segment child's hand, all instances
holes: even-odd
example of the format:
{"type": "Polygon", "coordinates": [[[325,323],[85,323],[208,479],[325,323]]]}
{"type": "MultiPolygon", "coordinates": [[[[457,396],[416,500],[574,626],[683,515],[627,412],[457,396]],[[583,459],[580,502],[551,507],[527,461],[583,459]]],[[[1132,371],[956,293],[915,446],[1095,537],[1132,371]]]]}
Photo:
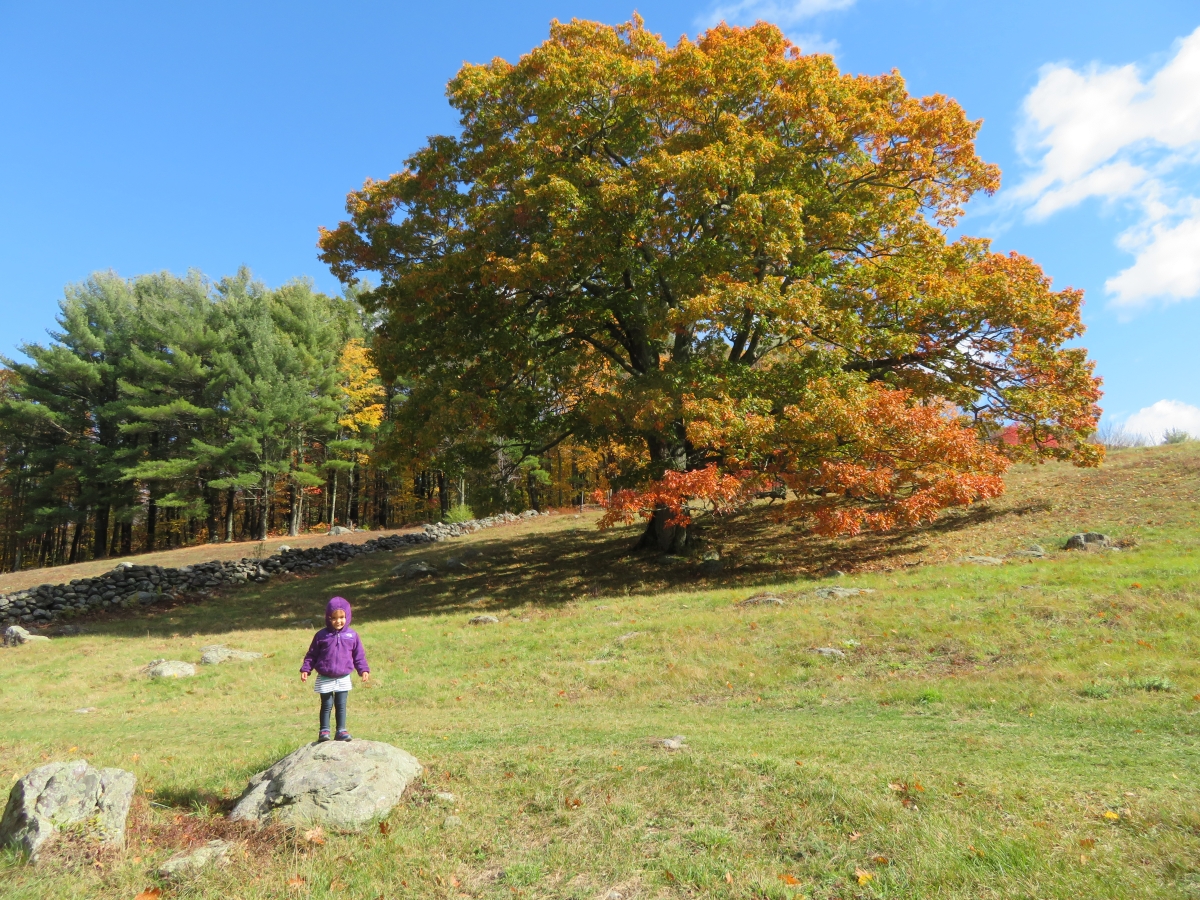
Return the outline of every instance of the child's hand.
{"type": "Polygon", "coordinates": [[[302,683],[306,683],[309,673],[307,672],[300,672],[300,679],[302,683]]]}
{"type": "Polygon", "coordinates": [[[361,679],[364,685],[370,683],[370,672],[369,671],[361,673],[361,679]]]}

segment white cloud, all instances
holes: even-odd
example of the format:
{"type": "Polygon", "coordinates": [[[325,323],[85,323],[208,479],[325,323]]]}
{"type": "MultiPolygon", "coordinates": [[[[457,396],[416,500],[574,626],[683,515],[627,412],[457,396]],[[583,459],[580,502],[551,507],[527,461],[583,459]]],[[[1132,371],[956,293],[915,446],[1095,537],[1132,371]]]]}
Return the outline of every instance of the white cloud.
{"type": "Polygon", "coordinates": [[[1168,431],[1182,431],[1200,439],[1200,408],[1179,401],[1163,399],[1134,413],[1124,424],[1123,429],[1127,433],[1141,435],[1150,440],[1160,442],[1168,431]]]}
{"type": "Polygon", "coordinates": [[[856,0],[735,0],[735,2],[715,4],[699,19],[703,26],[708,27],[722,21],[730,23],[747,24],[760,20],[771,22],[785,29],[822,13],[844,9],[853,5],[856,0]]]}
{"type": "Polygon", "coordinates": [[[1018,143],[1036,170],[1012,192],[1011,199],[1025,207],[1029,218],[1039,221],[1090,198],[1128,204],[1137,211],[1137,223],[1120,236],[1119,246],[1135,254],[1134,264],[1109,280],[1106,285],[1117,307],[1136,308],[1156,299],[1171,301],[1200,296],[1200,176],[1200,28],[1179,42],[1173,56],[1148,79],[1134,64],[1105,69],[1095,64],[1083,71],[1063,65],[1048,65],[1024,102],[1025,119],[1018,143]]]}
{"type": "Polygon", "coordinates": [[[704,30],[721,22],[739,25],[750,25],[757,21],[766,21],[780,26],[792,41],[807,52],[832,53],[837,50],[837,43],[814,33],[791,33],[790,29],[823,13],[839,11],[853,6],[856,0],[735,0],[724,2],[717,1],[696,19],[696,25],[704,30]]]}

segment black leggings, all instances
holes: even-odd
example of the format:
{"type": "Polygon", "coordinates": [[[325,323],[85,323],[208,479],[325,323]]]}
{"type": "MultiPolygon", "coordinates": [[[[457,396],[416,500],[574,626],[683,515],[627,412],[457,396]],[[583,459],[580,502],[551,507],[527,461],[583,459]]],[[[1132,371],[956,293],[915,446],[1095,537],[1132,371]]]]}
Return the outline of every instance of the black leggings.
{"type": "Polygon", "coordinates": [[[344,731],[346,727],[346,719],[347,691],[336,691],[321,694],[320,729],[328,732],[330,725],[330,716],[331,708],[336,708],[336,723],[337,731],[344,731]]]}

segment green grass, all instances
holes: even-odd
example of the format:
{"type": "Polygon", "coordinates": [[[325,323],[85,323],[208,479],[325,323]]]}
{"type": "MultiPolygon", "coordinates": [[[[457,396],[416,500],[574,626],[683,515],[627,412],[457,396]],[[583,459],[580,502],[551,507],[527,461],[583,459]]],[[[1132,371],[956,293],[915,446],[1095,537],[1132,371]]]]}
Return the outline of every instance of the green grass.
{"type": "MultiPolygon", "coordinates": [[[[136,772],[140,793],[125,851],[95,860],[81,849],[34,868],[4,856],[0,896],[129,898],[156,884],[156,866],[186,842],[232,833],[243,843],[231,866],[164,888],[164,896],[207,898],[605,897],[856,898],[1200,898],[1200,590],[1194,510],[1183,500],[1160,506],[1136,550],[1064,554],[992,568],[945,563],[823,579],[759,572],[753,560],[706,583],[693,569],[620,556],[632,533],[597,535],[589,519],[565,517],[399,554],[381,554],[311,578],[282,581],[203,604],[94,623],[94,633],[1,653],[0,770],[5,781],[47,760],[82,757],[136,772]],[[292,624],[319,614],[333,592],[350,597],[373,668],[373,684],[350,694],[350,725],[357,737],[388,741],[412,752],[427,766],[423,782],[380,828],[308,842],[301,831],[236,832],[219,817],[250,776],[314,736],[317,702],[295,674],[311,633],[292,624]],[[217,641],[270,654],[266,659],[202,669],[195,679],[150,683],[137,672],[152,657],[196,660],[200,646],[217,641]],[[483,549],[468,571],[410,585],[387,577],[400,559],[443,560],[472,545],[483,549]],[[877,592],[842,600],[819,600],[811,591],[827,583],[872,587],[877,592]],[[785,607],[734,607],[765,582],[789,601],[785,607]],[[486,609],[502,618],[499,626],[469,626],[468,617],[486,609]],[[687,749],[669,754],[651,741],[683,734],[687,749]],[[840,647],[843,661],[816,655],[812,647],[840,647]],[[453,808],[436,801],[439,790],[459,797],[453,808]]],[[[1189,461],[1176,489],[1196,490],[1198,454],[1183,444],[1162,459],[1189,461]]],[[[978,547],[984,521],[929,537],[978,547]]],[[[1026,536],[1055,547],[1075,523],[1054,522],[1026,536]]],[[[1131,455],[1125,485],[1145,468],[1131,455]]],[[[1028,477],[1035,487],[1051,474],[1044,468],[1028,477]]]]}

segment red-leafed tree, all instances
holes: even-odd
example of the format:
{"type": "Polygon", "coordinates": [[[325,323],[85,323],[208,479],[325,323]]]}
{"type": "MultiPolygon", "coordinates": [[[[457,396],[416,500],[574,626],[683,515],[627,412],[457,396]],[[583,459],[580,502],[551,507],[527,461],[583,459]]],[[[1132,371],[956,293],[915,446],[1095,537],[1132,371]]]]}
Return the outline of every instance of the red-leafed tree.
{"type": "Polygon", "coordinates": [[[670,47],[636,20],[614,27],[583,21],[552,25],[550,39],[517,61],[464,66],[447,90],[462,123],[459,135],[432,138],[398,173],[349,195],[349,220],[320,236],[323,258],[344,281],[374,271],[381,283],[365,297],[382,319],[376,359],[386,375],[410,385],[400,416],[425,445],[537,455],[562,440],[636,448],[607,518],[646,515],[659,547],[678,550],[686,541],[689,500],[729,503],[766,482],[785,483],[795,492],[794,509],[829,534],[926,522],[942,509],[996,495],[1007,460],[1057,457],[1095,465],[1100,451],[1087,441],[1098,416],[1099,384],[1083,349],[1066,346],[1081,332],[1079,291],[1056,291],[1031,259],[993,253],[986,240],[946,237],[973,193],[995,191],[1000,173],[975,153],[977,126],[951,98],[910,96],[898,73],[872,77],[842,74],[828,55],[804,55],[772,25],[716,28],[670,47]],[[1009,425],[1016,440],[994,440],[1009,425]]]}

